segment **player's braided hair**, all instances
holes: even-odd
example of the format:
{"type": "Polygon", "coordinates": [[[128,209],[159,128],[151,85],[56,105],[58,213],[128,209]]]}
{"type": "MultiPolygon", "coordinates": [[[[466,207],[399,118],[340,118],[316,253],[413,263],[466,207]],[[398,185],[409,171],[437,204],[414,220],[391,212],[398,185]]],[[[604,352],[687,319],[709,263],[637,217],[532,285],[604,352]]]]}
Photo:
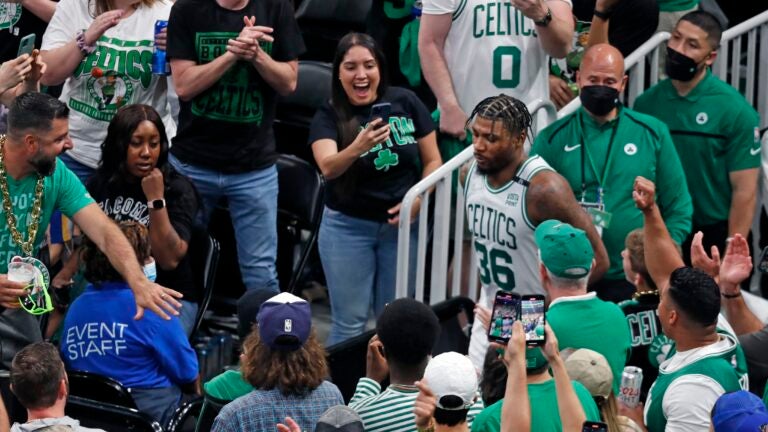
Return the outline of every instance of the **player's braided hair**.
{"type": "Polygon", "coordinates": [[[494,130],[496,121],[500,120],[513,137],[519,134],[526,133],[528,137],[532,137],[531,130],[532,117],[526,105],[521,101],[505,94],[499,94],[501,95],[489,97],[484,99],[476,106],[467,120],[466,127],[469,127],[474,118],[478,116],[492,121],[491,130],[494,130]]]}

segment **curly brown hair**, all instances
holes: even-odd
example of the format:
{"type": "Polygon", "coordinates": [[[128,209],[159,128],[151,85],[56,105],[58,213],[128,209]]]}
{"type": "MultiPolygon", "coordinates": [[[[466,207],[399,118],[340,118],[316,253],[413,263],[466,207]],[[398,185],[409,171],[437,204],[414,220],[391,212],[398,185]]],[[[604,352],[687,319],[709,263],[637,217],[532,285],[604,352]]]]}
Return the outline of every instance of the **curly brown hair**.
{"type": "Polygon", "coordinates": [[[307,341],[296,351],[283,351],[273,350],[266,344],[261,342],[258,330],[255,326],[243,343],[244,357],[242,363],[242,376],[255,388],[263,390],[271,390],[277,387],[284,396],[293,395],[303,397],[322,384],[323,380],[329,375],[325,349],[318,341],[313,329],[307,341]]]}
{"type": "MultiPolygon", "coordinates": [[[[81,254],[81,259],[85,266],[84,277],[93,284],[114,281],[124,281],[123,277],[115,270],[106,255],[98,248],[96,244],[86,237],[81,254]]],[[[148,229],[144,226],[134,221],[123,221],[118,224],[118,226],[127,239],[134,251],[138,260],[139,265],[143,265],[151,256],[151,250],[148,229]]]]}

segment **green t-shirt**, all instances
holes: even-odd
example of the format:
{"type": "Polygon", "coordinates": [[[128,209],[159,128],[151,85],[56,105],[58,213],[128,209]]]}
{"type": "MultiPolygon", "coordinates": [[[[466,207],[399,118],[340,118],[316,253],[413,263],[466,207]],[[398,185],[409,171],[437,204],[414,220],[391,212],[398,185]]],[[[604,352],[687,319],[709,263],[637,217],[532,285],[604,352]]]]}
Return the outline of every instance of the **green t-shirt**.
{"type": "Polygon", "coordinates": [[[656,118],[621,107],[618,116],[613,120],[600,125],[582,108],[552,124],[539,133],[531,150],[531,155],[541,155],[553,169],[566,178],[574,192],[577,200],[583,199],[588,202],[596,202],[599,186],[603,188],[605,211],[612,213],[612,221],[609,227],[602,232],[602,238],[610,259],[610,267],[605,277],[609,279],[624,279],[621,254],[627,234],[634,229],[642,227],[643,221],[642,213],[637,209],[632,198],[633,185],[637,176],[642,176],[656,183],[656,199],[673,240],[680,243],[687,237],[691,229],[692,206],[681,165],[667,126],[656,118]]]}
{"type": "MultiPolygon", "coordinates": [[[[56,167],[53,174],[44,178],[43,200],[39,225],[34,244],[35,254],[44,239],[46,230],[54,210],[57,209],[70,218],[84,207],[94,202],[79,179],[57,158],[56,167]]],[[[28,231],[27,224],[31,222],[30,217],[32,209],[37,175],[33,173],[17,181],[6,174],[14,213],[17,220],[17,224],[24,240],[27,240],[28,231]]],[[[23,255],[19,246],[12,240],[6,219],[5,211],[0,205],[0,274],[6,273],[9,259],[17,255],[23,255]]]]}
{"type": "Polygon", "coordinates": [[[558,298],[551,303],[546,318],[558,340],[560,349],[572,348],[574,349],[587,348],[602,354],[609,363],[614,377],[613,384],[614,393],[618,393],[623,369],[629,356],[632,338],[628,322],[619,306],[613,303],[604,301],[598,298],[594,292],[584,295],[558,298]]]}
{"type": "Polygon", "coordinates": [[[705,77],[687,96],[679,96],[670,79],[662,81],[639,96],[635,104],[636,110],[653,116],[666,123],[669,128],[683,168],[693,203],[693,228],[700,227],[728,220],[732,194],[729,173],[736,171],[760,167],[760,153],[759,116],[738,91],[708,71],[705,77]]]}
{"type": "MultiPolygon", "coordinates": [[[[545,382],[527,385],[531,410],[531,432],[562,432],[562,425],[558,409],[556,390],[554,378],[545,382]]],[[[471,428],[471,432],[498,432],[500,428],[500,421],[503,399],[479,412],[471,428]]],[[[573,381],[572,383],[577,396],[585,412],[588,421],[600,421],[600,414],[598,408],[587,389],[580,382],[573,381]]]]}
{"type": "Polygon", "coordinates": [[[205,394],[219,400],[232,401],[254,390],[253,386],[245,380],[239,370],[227,370],[204,384],[204,390],[205,394]]]}
{"type": "Polygon", "coordinates": [[[696,8],[699,4],[699,0],[657,0],[658,5],[661,12],[673,12],[689,10],[696,8]]]}

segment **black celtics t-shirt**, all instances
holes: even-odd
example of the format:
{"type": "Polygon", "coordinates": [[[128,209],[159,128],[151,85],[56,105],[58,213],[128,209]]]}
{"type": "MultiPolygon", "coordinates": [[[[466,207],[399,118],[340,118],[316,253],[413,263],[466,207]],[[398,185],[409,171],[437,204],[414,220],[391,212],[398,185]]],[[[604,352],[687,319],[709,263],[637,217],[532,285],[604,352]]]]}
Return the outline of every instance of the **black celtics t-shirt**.
{"type": "Polygon", "coordinates": [[[658,375],[659,364],[668,358],[671,341],[663,334],[660,322],[656,312],[659,304],[659,296],[655,294],[645,294],[634,300],[627,300],[619,304],[627,319],[630,328],[632,340],[631,354],[626,364],[630,366],[635,366],[643,369],[643,380],[641,390],[641,400],[645,400],[647,393],[658,375]]]}
{"type": "MultiPolygon", "coordinates": [[[[102,179],[98,175],[94,175],[88,183],[87,190],[108,217],[118,222],[125,221],[134,221],[150,228],[150,211],[147,205],[147,200],[140,183],[109,183],[102,179]]],[[[165,177],[165,200],[170,223],[181,239],[189,243],[191,239],[193,226],[199,206],[197,195],[191,182],[186,178],[171,170],[170,174],[165,177]]],[[[184,300],[195,302],[199,301],[188,253],[179,263],[175,269],[167,271],[157,266],[157,283],[180,292],[184,295],[184,300]]]]}
{"type": "MultiPolygon", "coordinates": [[[[189,101],[180,101],[179,131],[174,139],[171,152],[181,161],[229,173],[245,172],[271,165],[276,160],[275,141],[272,125],[275,115],[276,93],[249,62],[239,60],[212,86],[189,101]]],[[[167,55],[171,59],[193,60],[198,64],[206,64],[225,53],[228,39],[235,39],[244,27],[244,17],[256,16],[256,24],[273,28],[274,43],[261,43],[261,48],[275,60],[282,62],[294,60],[306,50],[291,6],[286,0],[251,0],[242,10],[234,11],[223,8],[214,0],[179,0],[174,4],[169,18],[167,55]]]]}
{"type": "MultiPolygon", "coordinates": [[[[413,92],[402,88],[390,87],[383,96],[373,103],[391,102],[391,111],[389,119],[390,136],[387,141],[376,146],[361,156],[357,162],[354,190],[346,193],[339,188],[339,182],[343,180],[343,176],[328,182],[329,192],[326,203],[328,207],[354,217],[379,221],[385,221],[392,216],[387,214],[387,210],[400,202],[408,190],[421,179],[422,166],[417,140],[434,131],[435,126],[427,109],[413,92]]],[[[330,139],[339,142],[338,121],[334,110],[329,102],[320,108],[314,118],[310,129],[309,140],[310,145],[319,139],[330,139]]],[[[364,128],[370,120],[371,105],[353,107],[353,114],[361,125],[360,129],[364,128]]]]}

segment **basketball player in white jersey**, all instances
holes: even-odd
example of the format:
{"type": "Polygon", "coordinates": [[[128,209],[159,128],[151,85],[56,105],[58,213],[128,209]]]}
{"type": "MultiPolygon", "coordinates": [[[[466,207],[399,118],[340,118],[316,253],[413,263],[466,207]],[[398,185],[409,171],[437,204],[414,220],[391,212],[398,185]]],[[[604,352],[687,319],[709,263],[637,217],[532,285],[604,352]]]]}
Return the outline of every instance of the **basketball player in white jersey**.
{"type": "MultiPolygon", "coordinates": [[[[545,294],[540,282],[538,251],[534,241],[534,229],[540,222],[550,219],[562,220],[585,231],[594,249],[596,263],[589,281],[598,280],[608,268],[607,253],[589,217],[578,204],[567,181],[557,173],[539,156],[527,158],[522,148],[530,132],[531,116],[524,102],[503,94],[482,100],[472,112],[467,124],[471,127],[475,157],[464,180],[468,229],[472,235],[474,255],[481,283],[481,291],[478,304],[491,309],[496,291],[503,290],[523,294],[545,294]]],[[[487,332],[477,318],[473,325],[469,354],[476,367],[481,370],[488,345],[487,332]]]]}
{"type": "Polygon", "coordinates": [[[528,104],[539,98],[549,100],[547,55],[558,58],[564,57],[571,48],[574,30],[571,0],[423,0],[418,46],[423,74],[437,99],[441,115],[440,130],[463,139],[467,115],[481,99],[504,92],[528,104]]]}

